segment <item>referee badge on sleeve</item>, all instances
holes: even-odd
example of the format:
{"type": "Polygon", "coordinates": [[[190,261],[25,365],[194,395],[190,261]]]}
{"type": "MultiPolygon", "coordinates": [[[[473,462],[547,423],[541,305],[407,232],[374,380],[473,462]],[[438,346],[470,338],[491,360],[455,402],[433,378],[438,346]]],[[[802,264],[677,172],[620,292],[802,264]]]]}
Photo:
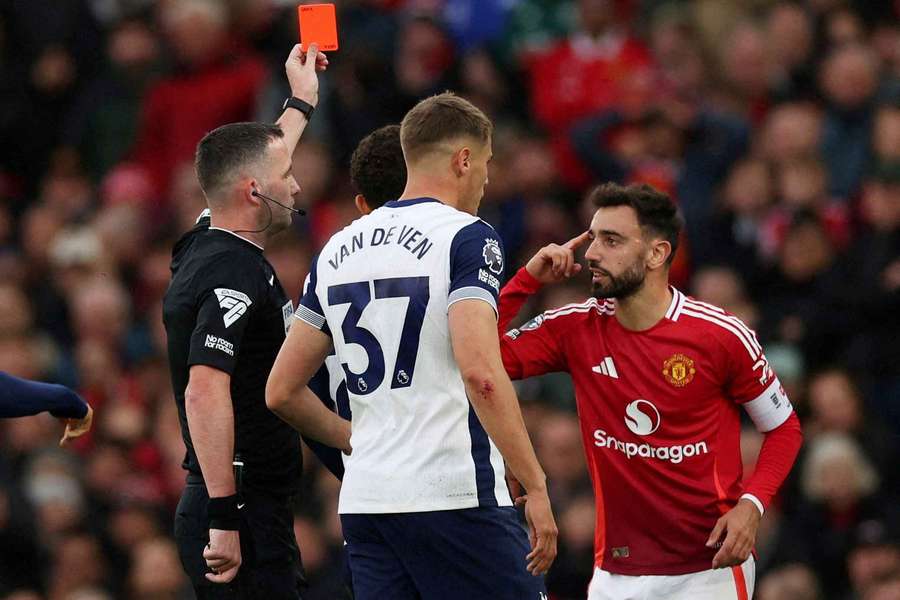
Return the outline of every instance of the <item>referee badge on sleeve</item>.
{"type": "Polygon", "coordinates": [[[223,316],[223,320],[226,328],[228,328],[245,314],[248,308],[252,303],[251,299],[244,293],[234,290],[226,288],[216,288],[215,291],[220,307],[225,310],[223,316]]]}

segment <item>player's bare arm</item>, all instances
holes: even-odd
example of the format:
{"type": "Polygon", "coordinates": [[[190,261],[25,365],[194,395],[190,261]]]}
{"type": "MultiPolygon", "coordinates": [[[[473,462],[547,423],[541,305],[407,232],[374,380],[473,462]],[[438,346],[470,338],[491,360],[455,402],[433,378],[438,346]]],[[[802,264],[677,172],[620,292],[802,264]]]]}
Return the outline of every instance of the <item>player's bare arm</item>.
{"type": "Polygon", "coordinates": [[[268,408],[302,434],[325,444],[350,453],[350,423],[326,408],[307,387],[308,382],[323,363],[332,346],[332,341],[328,335],[300,320],[295,320],[273,366],[266,387],[266,403],[268,408]]]}
{"type": "MultiPolygon", "coordinates": [[[[193,444],[210,498],[223,498],[233,496],[236,492],[232,463],[234,440],[234,418],[230,388],[231,377],[228,373],[205,365],[195,365],[190,368],[189,381],[185,391],[185,405],[188,424],[193,444]]],[[[208,567],[215,572],[206,575],[209,580],[218,583],[229,582],[236,576],[241,564],[239,532],[234,530],[211,529],[209,530],[210,542],[204,552],[208,567]]]]}
{"type": "Polygon", "coordinates": [[[526,515],[530,528],[531,553],[527,556],[529,572],[535,575],[545,573],[552,564],[556,554],[557,527],[552,512],[546,486],[546,477],[538,461],[528,436],[514,390],[501,361],[494,313],[491,306],[481,300],[462,300],[451,305],[449,312],[449,328],[454,354],[465,384],[468,396],[480,421],[506,461],[510,469],[527,491],[526,515]]]}

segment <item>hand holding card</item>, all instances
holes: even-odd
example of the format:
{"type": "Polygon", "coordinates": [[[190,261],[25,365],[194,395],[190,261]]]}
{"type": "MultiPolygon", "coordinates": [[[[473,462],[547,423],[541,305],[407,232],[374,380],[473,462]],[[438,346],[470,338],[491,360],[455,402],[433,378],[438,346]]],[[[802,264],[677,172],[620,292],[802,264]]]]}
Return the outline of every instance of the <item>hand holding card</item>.
{"type": "Polygon", "coordinates": [[[316,43],[322,52],[334,51],[338,49],[338,40],[335,8],[334,4],[308,4],[298,6],[298,14],[301,44],[304,51],[308,48],[309,44],[316,43]]]}

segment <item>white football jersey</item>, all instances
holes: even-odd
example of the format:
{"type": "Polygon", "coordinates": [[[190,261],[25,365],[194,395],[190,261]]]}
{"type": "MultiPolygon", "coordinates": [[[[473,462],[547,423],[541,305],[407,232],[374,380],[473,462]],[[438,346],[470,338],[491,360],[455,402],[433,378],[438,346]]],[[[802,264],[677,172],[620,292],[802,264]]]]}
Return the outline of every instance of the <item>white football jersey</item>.
{"type": "Polygon", "coordinates": [[[337,359],[345,375],[352,421],[352,454],[346,458],[339,504],[339,513],[397,513],[512,505],[506,485],[503,459],[481,425],[467,397],[465,387],[453,355],[448,327],[448,306],[459,300],[475,298],[496,306],[503,269],[503,251],[496,231],[480,219],[429,198],[390,202],[333,235],[313,264],[295,317],[332,335],[337,359]]]}

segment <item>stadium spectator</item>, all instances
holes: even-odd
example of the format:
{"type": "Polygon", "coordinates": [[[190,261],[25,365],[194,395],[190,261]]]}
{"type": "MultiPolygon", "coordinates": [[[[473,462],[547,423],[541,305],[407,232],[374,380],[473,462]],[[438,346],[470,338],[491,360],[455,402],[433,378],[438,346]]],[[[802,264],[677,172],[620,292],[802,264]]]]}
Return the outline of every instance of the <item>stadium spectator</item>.
{"type": "Polygon", "coordinates": [[[879,106],[875,114],[872,133],[872,148],[874,164],[888,164],[900,162],[900,104],[894,103],[886,103],[879,106]]]}
{"type": "Polygon", "coordinates": [[[825,589],[841,593],[848,591],[849,582],[844,559],[853,546],[853,535],[859,524],[871,519],[895,522],[898,516],[897,507],[885,502],[879,492],[880,478],[871,461],[866,458],[858,444],[848,435],[837,433],[817,435],[810,440],[802,466],[802,484],[807,503],[799,509],[794,536],[797,542],[806,546],[806,551],[825,589]]]}
{"type": "Polygon", "coordinates": [[[833,368],[822,371],[810,376],[807,401],[810,408],[808,430],[813,433],[841,433],[853,437],[863,450],[868,460],[872,461],[884,475],[883,485],[887,489],[897,484],[898,477],[889,466],[898,462],[898,446],[896,438],[885,426],[880,419],[873,419],[866,409],[860,390],[847,371],[842,369],[833,368]]]}
{"type": "Polygon", "coordinates": [[[847,555],[847,568],[853,594],[857,597],[864,597],[870,589],[877,588],[880,583],[900,573],[900,541],[895,530],[896,524],[889,524],[875,519],[859,523],[855,533],[854,545],[847,555]]]}
{"type": "Polygon", "coordinates": [[[875,102],[880,85],[878,60],[872,49],[860,42],[836,47],[822,64],[819,74],[820,86],[829,103],[823,122],[822,153],[828,167],[829,179],[829,192],[837,197],[849,197],[857,192],[869,157],[875,102]]]}
{"type": "Polygon", "coordinates": [[[604,0],[578,0],[578,29],[569,36],[530,58],[528,62],[530,101],[533,113],[537,121],[551,137],[557,162],[564,181],[572,185],[583,187],[589,179],[578,167],[568,143],[567,130],[576,121],[591,114],[624,105],[631,114],[639,113],[650,101],[653,74],[653,59],[648,48],[630,33],[628,26],[620,21],[611,3],[604,0]]]}
{"type": "Polygon", "coordinates": [[[142,97],[158,72],[161,51],[159,41],[145,21],[138,18],[127,18],[115,23],[106,41],[106,55],[110,66],[80,92],[67,116],[63,132],[63,143],[77,151],[84,167],[97,181],[126,157],[135,140],[142,97]]]}
{"type": "Polygon", "coordinates": [[[154,186],[157,202],[163,204],[170,190],[172,173],[177,166],[191,159],[196,145],[206,132],[223,123],[250,120],[254,114],[257,94],[267,75],[264,63],[257,57],[228,38],[228,8],[221,3],[208,0],[186,0],[163,4],[162,22],[181,72],[156,82],[147,92],[141,110],[140,122],[132,157],[147,171],[154,186]]]}
{"type": "Polygon", "coordinates": [[[784,565],[773,571],[760,581],[758,599],[763,600],[822,600],[823,596],[815,574],[807,565],[796,563],[784,565]]]}
{"type": "Polygon", "coordinates": [[[781,104],[769,111],[764,122],[760,124],[761,130],[758,134],[761,156],[777,166],[790,160],[818,154],[821,142],[822,130],[822,120],[821,111],[813,103],[794,101],[781,104]]]}
{"type": "Polygon", "coordinates": [[[736,112],[746,115],[752,123],[757,124],[763,120],[771,107],[771,90],[773,82],[773,55],[768,51],[763,30],[754,21],[746,20],[734,25],[722,38],[720,73],[726,84],[726,102],[736,112]]]}
{"type": "Polygon", "coordinates": [[[775,62],[773,66],[773,95],[781,102],[791,100],[812,99],[815,80],[815,73],[813,63],[813,53],[815,49],[815,36],[813,18],[809,11],[798,3],[787,1],[780,1],[772,7],[767,16],[765,25],[770,58],[775,62]]]}

